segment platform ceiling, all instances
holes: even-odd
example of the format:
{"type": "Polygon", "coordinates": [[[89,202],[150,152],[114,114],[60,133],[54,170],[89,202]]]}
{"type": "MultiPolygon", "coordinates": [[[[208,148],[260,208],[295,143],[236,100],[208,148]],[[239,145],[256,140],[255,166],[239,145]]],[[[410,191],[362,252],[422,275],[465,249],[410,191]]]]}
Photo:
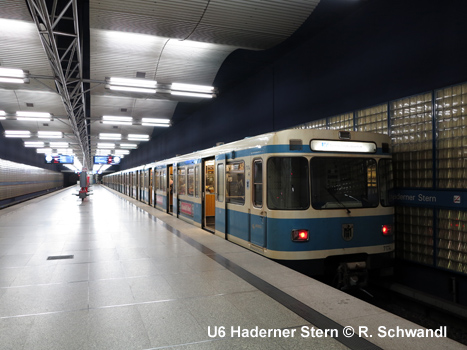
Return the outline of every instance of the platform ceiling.
{"type": "MultiPolygon", "coordinates": [[[[314,11],[319,11],[313,22],[306,25],[310,28],[327,25],[356,6],[355,1],[320,0],[329,5],[320,11],[319,0],[262,1],[198,0],[149,1],[141,0],[91,0],[87,1],[21,0],[0,0],[0,67],[28,70],[30,78],[28,84],[0,83],[0,109],[6,112],[6,119],[1,121],[4,130],[28,130],[35,135],[39,131],[60,131],[64,133],[64,141],[69,142],[77,157],[83,160],[81,137],[87,140],[91,157],[95,154],[100,133],[121,133],[124,140],[128,134],[153,134],[153,127],[141,126],[141,118],[170,118],[174,126],[178,121],[174,114],[179,103],[193,105],[210,103],[204,99],[156,93],[151,95],[110,91],[104,85],[106,77],[134,78],[138,76],[164,84],[180,83],[212,85],[224,60],[235,50],[257,51],[273,50],[285,42],[303,25],[314,11]],[[54,28],[57,33],[55,40],[60,54],[68,50],[60,36],[58,27],[76,26],[81,53],[80,73],[70,77],[85,82],[82,101],[86,128],[76,131],[56,82],[57,74],[40,38],[38,26],[31,15],[30,7],[44,8],[52,22],[61,16],[59,25],[54,28]],[[13,115],[18,111],[52,112],[53,120],[45,122],[19,121],[13,115]],[[133,118],[133,126],[102,124],[102,115],[129,116],[133,118]],[[73,6],[77,16],[73,22],[73,6]]],[[[225,87],[243,77],[233,74],[227,82],[216,82],[225,87]]],[[[26,141],[39,141],[34,135],[26,141]]],[[[46,142],[55,140],[40,139],[46,142]]]]}

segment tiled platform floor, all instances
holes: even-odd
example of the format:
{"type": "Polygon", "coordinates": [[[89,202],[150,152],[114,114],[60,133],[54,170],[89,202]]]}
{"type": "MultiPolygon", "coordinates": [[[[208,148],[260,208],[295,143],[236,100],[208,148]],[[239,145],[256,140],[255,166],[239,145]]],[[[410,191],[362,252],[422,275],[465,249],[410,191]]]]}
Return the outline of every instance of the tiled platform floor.
{"type": "MultiPolygon", "coordinates": [[[[94,194],[83,202],[71,193],[78,193],[75,187],[26,202],[0,211],[0,349],[288,349],[346,349],[344,345],[332,338],[304,338],[299,335],[301,326],[313,327],[310,323],[201,252],[169,230],[155,215],[187,235],[246,269],[265,281],[299,299],[344,325],[364,324],[368,318],[408,327],[413,325],[328,287],[235,245],[147,206],[120,196],[100,186],[94,186],[94,194]],[[239,326],[246,329],[297,329],[296,336],[285,338],[231,338],[230,329],[239,326]],[[48,256],[73,255],[73,259],[47,260],[48,256]],[[227,336],[215,335],[216,327],[225,327],[227,336]]],[[[428,349],[436,343],[424,339],[414,341],[414,347],[393,339],[368,339],[382,348],[428,349]]],[[[442,348],[460,348],[457,343],[444,339],[442,348]]]]}

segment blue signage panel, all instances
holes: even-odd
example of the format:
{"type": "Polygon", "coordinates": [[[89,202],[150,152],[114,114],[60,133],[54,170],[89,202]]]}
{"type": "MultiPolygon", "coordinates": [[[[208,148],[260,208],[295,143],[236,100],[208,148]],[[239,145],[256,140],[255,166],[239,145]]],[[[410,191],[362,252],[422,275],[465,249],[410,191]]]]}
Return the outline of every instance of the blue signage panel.
{"type": "Polygon", "coordinates": [[[45,162],[48,164],[73,164],[74,162],[74,156],[72,155],[46,155],[45,158],[45,162]]]}
{"type": "Polygon", "coordinates": [[[121,158],[117,156],[108,155],[106,156],[94,156],[94,164],[106,164],[115,165],[120,163],[121,158]]]}
{"type": "Polygon", "coordinates": [[[466,210],[467,208],[467,192],[464,190],[411,190],[394,190],[394,193],[391,194],[391,198],[395,205],[403,205],[441,208],[442,207],[453,209],[466,210]]]}

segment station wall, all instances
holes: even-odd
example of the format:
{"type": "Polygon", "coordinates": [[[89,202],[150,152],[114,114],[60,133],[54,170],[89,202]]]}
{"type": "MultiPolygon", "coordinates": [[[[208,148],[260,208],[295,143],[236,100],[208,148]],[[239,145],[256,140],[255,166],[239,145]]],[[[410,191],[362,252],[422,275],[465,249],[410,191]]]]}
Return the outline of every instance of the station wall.
{"type": "Polygon", "coordinates": [[[394,181],[395,191],[393,196],[396,206],[396,252],[398,258],[458,274],[462,276],[467,275],[467,82],[399,99],[375,106],[302,124],[296,128],[316,128],[376,132],[390,135],[394,160],[394,181]]]}

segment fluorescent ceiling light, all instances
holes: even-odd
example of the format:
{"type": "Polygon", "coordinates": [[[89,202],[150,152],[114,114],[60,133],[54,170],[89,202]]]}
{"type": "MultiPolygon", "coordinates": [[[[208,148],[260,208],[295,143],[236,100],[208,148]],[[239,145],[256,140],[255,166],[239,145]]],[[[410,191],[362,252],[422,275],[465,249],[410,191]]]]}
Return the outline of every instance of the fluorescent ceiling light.
{"type": "Polygon", "coordinates": [[[0,77],[0,82],[7,83],[17,83],[21,84],[25,82],[24,79],[16,78],[8,78],[0,77]]]}
{"type": "Polygon", "coordinates": [[[6,115],[6,112],[2,110],[0,110],[0,120],[3,120],[7,118],[3,117],[6,115]]]}
{"type": "Polygon", "coordinates": [[[128,150],[120,150],[116,149],[114,153],[117,155],[123,155],[121,154],[127,155],[131,152],[128,150]]]}
{"type": "Polygon", "coordinates": [[[16,119],[19,121],[26,121],[43,122],[47,122],[52,120],[49,118],[41,118],[33,117],[35,118],[27,117],[17,117],[16,119]]]}
{"type": "Polygon", "coordinates": [[[136,144],[120,144],[121,149],[122,148],[135,149],[139,146],[136,144]]]}
{"type": "Polygon", "coordinates": [[[170,119],[160,118],[142,118],[142,122],[149,123],[167,124],[170,124],[170,119]]]}
{"type": "Polygon", "coordinates": [[[109,143],[98,143],[97,146],[99,148],[115,148],[115,144],[109,143]]]}
{"type": "Polygon", "coordinates": [[[38,153],[51,154],[53,153],[53,150],[50,148],[39,148],[35,151],[38,153]]]}
{"type": "Polygon", "coordinates": [[[144,126],[163,127],[169,127],[170,125],[170,119],[160,118],[142,118],[142,125],[144,126]]]}
{"type": "Polygon", "coordinates": [[[15,137],[23,138],[27,138],[31,137],[31,133],[30,131],[14,130],[5,130],[5,136],[8,137],[14,138],[15,137]]]}
{"type": "Polygon", "coordinates": [[[121,121],[123,122],[117,121],[104,121],[101,123],[105,124],[114,125],[132,125],[132,122],[125,122],[121,121]]]}
{"type": "Polygon", "coordinates": [[[25,75],[24,71],[20,69],[2,68],[0,68],[0,76],[5,77],[23,78],[25,75]]]}
{"type": "Polygon", "coordinates": [[[44,142],[27,141],[23,143],[25,147],[30,147],[43,148],[44,146],[44,142]]]}
{"type": "Polygon", "coordinates": [[[155,89],[157,85],[157,81],[152,80],[140,79],[133,79],[123,78],[111,77],[109,80],[109,84],[113,85],[128,86],[138,87],[149,88],[155,89]]]}
{"type": "Polygon", "coordinates": [[[49,145],[50,147],[55,148],[67,148],[69,147],[69,143],[67,142],[50,142],[49,145]]]}
{"type": "Polygon", "coordinates": [[[23,70],[19,69],[4,68],[0,68],[0,82],[11,83],[25,83],[25,73],[23,70]]]}
{"type": "Polygon", "coordinates": [[[154,123],[147,123],[143,122],[142,125],[144,126],[161,127],[170,127],[170,124],[166,124],[154,123]]]}
{"type": "Polygon", "coordinates": [[[193,92],[175,91],[171,91],[172,96],[173,95],[182,96],[194,97],[207,98],[212,98],[213,96],[212,94],[198,93],[193,92]]]}
{"type": "Polygon", "coordinates": [[[122,91],[138,92],[147,93],[156,93],[157,82],[153,80],[139,79],[132,79],[112,77],[108,79],[109,89],[113,90],[122,91]]]}
{"type": "Polygon", "coordinates": [[[105,115],[101,118],[105,121],[123,121],[130,122],[134,119],[132,117],[126,116],[115,116],[105,115]]]}
{"type": "Polygon", "coordinates": [[[45,112],[37,112],[21,111],[17,111],[16,114],[17,117],[27,117],[36,118],[34,117],[41,118],[51,118],[52,116],[52,114],[45,112]]]}
{"type": "Polygon", "coordinates": [[[156,89],[152,89],[136,87],[118,86],[113,85],[109,85],[109,89],[117,91],[126,91],[133,92],[152,93],[156,93],[156,89]]]}
{"type": "Polygon", "coordinates": [[[176,83],[172,83],[171,86],[171,90],[188,91],[192,92],[207,93],[213,93],[214,89],[214,87],[210,86],[199,85],[189,84],[176,83]]]}
{"type": "Polygon", "coordinates": [[[129,134],[128,136],[128,140],[133,141],[148,141],[150,137],[148,136],[150,135],[138,134],[129,134]]]}
{"type": "Polygon", "coordinates": [[[108,140],[120,140],[121,138],[121,134],[117,133],[100,133],[99,135],[99,139],[108,140]]]}
{"type": "Polygon", "coordinates": [[[96,151],[96,155],[107,155],[111,154],[111,150],[105,149],[97,149],[96,151]]]}
{"type": "Polygon", "coordinates": [[[50,131],[38,131],[38,137],[41,138],[63,138],[63,134],[62,132],[50,131]]]}

